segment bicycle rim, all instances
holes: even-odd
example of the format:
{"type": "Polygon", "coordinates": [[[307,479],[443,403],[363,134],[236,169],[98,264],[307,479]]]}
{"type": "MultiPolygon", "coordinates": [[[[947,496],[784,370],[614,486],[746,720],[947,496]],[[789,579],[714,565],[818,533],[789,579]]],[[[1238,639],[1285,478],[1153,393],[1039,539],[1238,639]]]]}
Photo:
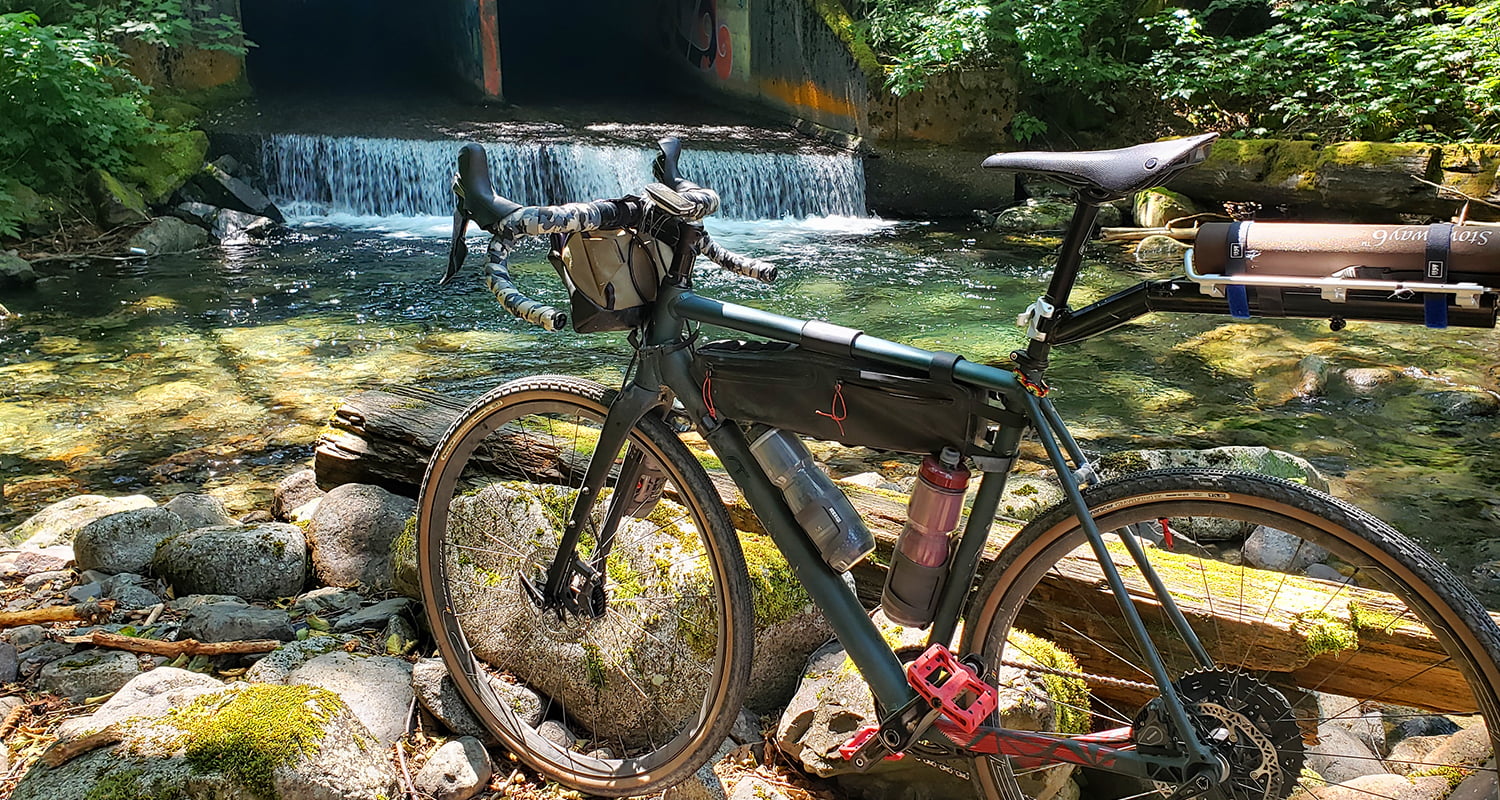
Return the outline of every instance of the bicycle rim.
{"type": "Polygon", "coordinates": [[[643,419],[632,431],[578,545],[581,558],[593,557],[607,506],[617,492],[630,498],[605,560],[602,611],[559,612],[539,607],[528,587],[541,588],[591,458],[612,391],[577,378],[543,377],[507,383],[474,405],[446,434],[431,465],[419,503],[419,565],[429,622],[457,687],[485,726],[530,766],[561,783],[591,793],[617,796],[647,792],[684,778],[719,747],[739,709],[749,667],[750,609],[742,556],[717,495],[695,459],[658,418],[643,419]],[[616,487],[622,466],[632,455],[644,465],[643,481],[616,487]]]}
{"type": "MultiPolygon", "coordinates": [[[[1135,475],[1092,488],[1084,495],[1168,672],[1202,733],[1223,729],[1229,738],[1214,749],[1231,766],[1224,796],[1237,800],[1391,797],[1391,773],[1444,797],[1449,783],[1494,781],[1490,756],[1496,719],[1500,633],[1488,614],[1438,561],[1401,534],[1355,507],[1291,482],[1260,476],[1200,470],[1168,470],[1135,475]],[[1178,636],[1124,546],[1120,531],[1133,531],[1213,664],[1205,669],[1178,636]]],[[[1129,633],[1072,509],[1058,506],[1032,522],[1003,548],[967,614],[964,650],[980,652],[1007,680],[1046,700],[1027,718],[1038,728],[1079,734],[1133,726],[1141,751],[1146,731],[1161,735],[1163,712],[1140,649],[1129,633]],[[1122,677],[1137,685],[1120,686],[1093,676],[1122,677]]],[[[1014,798],[1045,794],[1067,779],[1068,768],[990,758],[975,761],[975,780],[984,796],[1014,798]]],[[[1090,774],[1088,797],[1164,797],[1178,787],[1169,775],[1145,781],[1090,774]]],[[[1169,724],[1155,752],[1174,753],[1169,724]]]]}

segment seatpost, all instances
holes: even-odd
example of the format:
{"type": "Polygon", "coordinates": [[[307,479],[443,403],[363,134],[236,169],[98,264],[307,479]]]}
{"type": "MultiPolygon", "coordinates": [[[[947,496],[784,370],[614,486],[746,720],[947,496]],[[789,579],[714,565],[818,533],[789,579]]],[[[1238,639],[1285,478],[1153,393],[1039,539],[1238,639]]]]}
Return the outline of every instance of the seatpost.
{"type": "MultiPolygon", "coordinates": [[[[1047,368],[1051,346],[1048,336],[1055,327],[1061,311],[1065,307],[1081,266],[1084,248],[1090,239],[1101,201],[1080,190],[1080,195],[1064,237],[1049,287],[1041,299],[1052,310],[1049,315],[1037,320],[1035,334],[1024,351],[1017,351],[1013,356],[1023,373],[1034,380],[1041,381],[1047,368]]],[[[1033,307],[1033,314],[1042,314],[1042,308],[1033,307]]]]}

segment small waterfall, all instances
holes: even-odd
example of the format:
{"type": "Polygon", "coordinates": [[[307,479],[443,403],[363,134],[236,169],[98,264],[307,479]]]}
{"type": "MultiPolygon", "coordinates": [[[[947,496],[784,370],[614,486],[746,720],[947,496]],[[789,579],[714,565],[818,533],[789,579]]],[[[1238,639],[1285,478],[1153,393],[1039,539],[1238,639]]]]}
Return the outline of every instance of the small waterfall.
{"type": "MultiPolygon", "coordinates": [[[[262,146],[262,169],[271,198],[289,215],[321,216],[338,213],[379,216],[451,215],[454,206],[450,185],[460,142],[315,136],[280,134],[267,137],[262,146]]],[[[694,149],[689,141],[679,166],[687,178],[718,191],[723,201],[721,215],[735,219],[769,219],[834,215],[862,216],[866,213],[862,162],[854,156],[772,152],[760,153],[694,149]]],[[[494,186],[505,197],[524,204],[561,203],[637,194],[650,180],[654,149],[569,142],[538,143],[487,143],[494,186]]]]}

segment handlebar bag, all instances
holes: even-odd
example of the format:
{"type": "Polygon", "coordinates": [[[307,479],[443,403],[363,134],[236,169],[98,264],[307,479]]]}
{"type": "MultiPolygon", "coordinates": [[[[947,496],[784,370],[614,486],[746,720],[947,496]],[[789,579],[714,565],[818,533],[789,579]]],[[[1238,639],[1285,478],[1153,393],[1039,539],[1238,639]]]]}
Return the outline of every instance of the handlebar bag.
{"type": "Polygon", "coordinates": [[[573,233],[566,236],[553,235],[549,258],[569,288],[573,326],[576,332],[593,332],[628,330],[641,325],[671,260],[671,248],[655,239],[628,230],[573,233]]]}
{"type": "Polygon", "coordinates": [[[991,421],[1004,411],[997,400],[991,401],[983,390],[871,362],[814,353],[787,343],[728,341],[709,342],[697,348],[698,379],[710,409],[719,417],[746,423],[762,423],[816,439],[897,452],[930,453],[949,445],[967,453],[987,451],[991,421]]]}

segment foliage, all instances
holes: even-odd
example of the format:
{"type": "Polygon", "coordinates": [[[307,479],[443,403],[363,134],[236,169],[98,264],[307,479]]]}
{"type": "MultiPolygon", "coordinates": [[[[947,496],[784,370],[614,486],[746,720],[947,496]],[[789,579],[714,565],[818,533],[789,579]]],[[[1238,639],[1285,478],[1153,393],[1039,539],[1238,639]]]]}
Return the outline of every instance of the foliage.
{"type": "Polygon", "coordinates": [[[1029,93],[1069,92],[1107,106],[1111,86],[1133,75],[1133,66],[1124,58],[1130,43],[1135,4],[1130,0],[1056,0],[1046,3],[1024,0],[874,0],[868,12],[871,44],[891,60],[890,89],[899,96],[921,89],[929,77],[949,69],[997,66],[1013,62],[1019,65],[1029,93]]]}
{"type": "Polygon", "coordinates": [[[79,174],[90,169],[125,170],[137,163],[137,154],[164,149],[169,135],[167,127],[154,120],[147,88],[124,67],[127,61],[118,44],[128,38],[163,47],[192,47],[244,53],[242,33],[235,19],[208,11],[209,4],[200,0],[0,0],[0,118],[6,122],[0,126],[0,236],[16,237],[23,212],[13,190],[17,183],[39,191],[67,193],[79,174]]]}
{"type": "Polygon", "coordinates": [[[1146,65],[1161,92],[1189,121],[1202,126],[1245,129],[1250,136],[1314,134],[1337,138],[1432,141],[1493,138],[1500,133],[1500,7],[1500,0],[1480,0],[1478,5],[1437,3],[1427,6],[1396,0],[1293,0],[1272,5],[1270,28],[1245,36],[1211,35],[1203,22],[1213,14],[1246,6],[1245,0],[1213,0],[1201,13],[1178,9],[1155,18],[1153,26],[1165,38],[1146,65]]]}

